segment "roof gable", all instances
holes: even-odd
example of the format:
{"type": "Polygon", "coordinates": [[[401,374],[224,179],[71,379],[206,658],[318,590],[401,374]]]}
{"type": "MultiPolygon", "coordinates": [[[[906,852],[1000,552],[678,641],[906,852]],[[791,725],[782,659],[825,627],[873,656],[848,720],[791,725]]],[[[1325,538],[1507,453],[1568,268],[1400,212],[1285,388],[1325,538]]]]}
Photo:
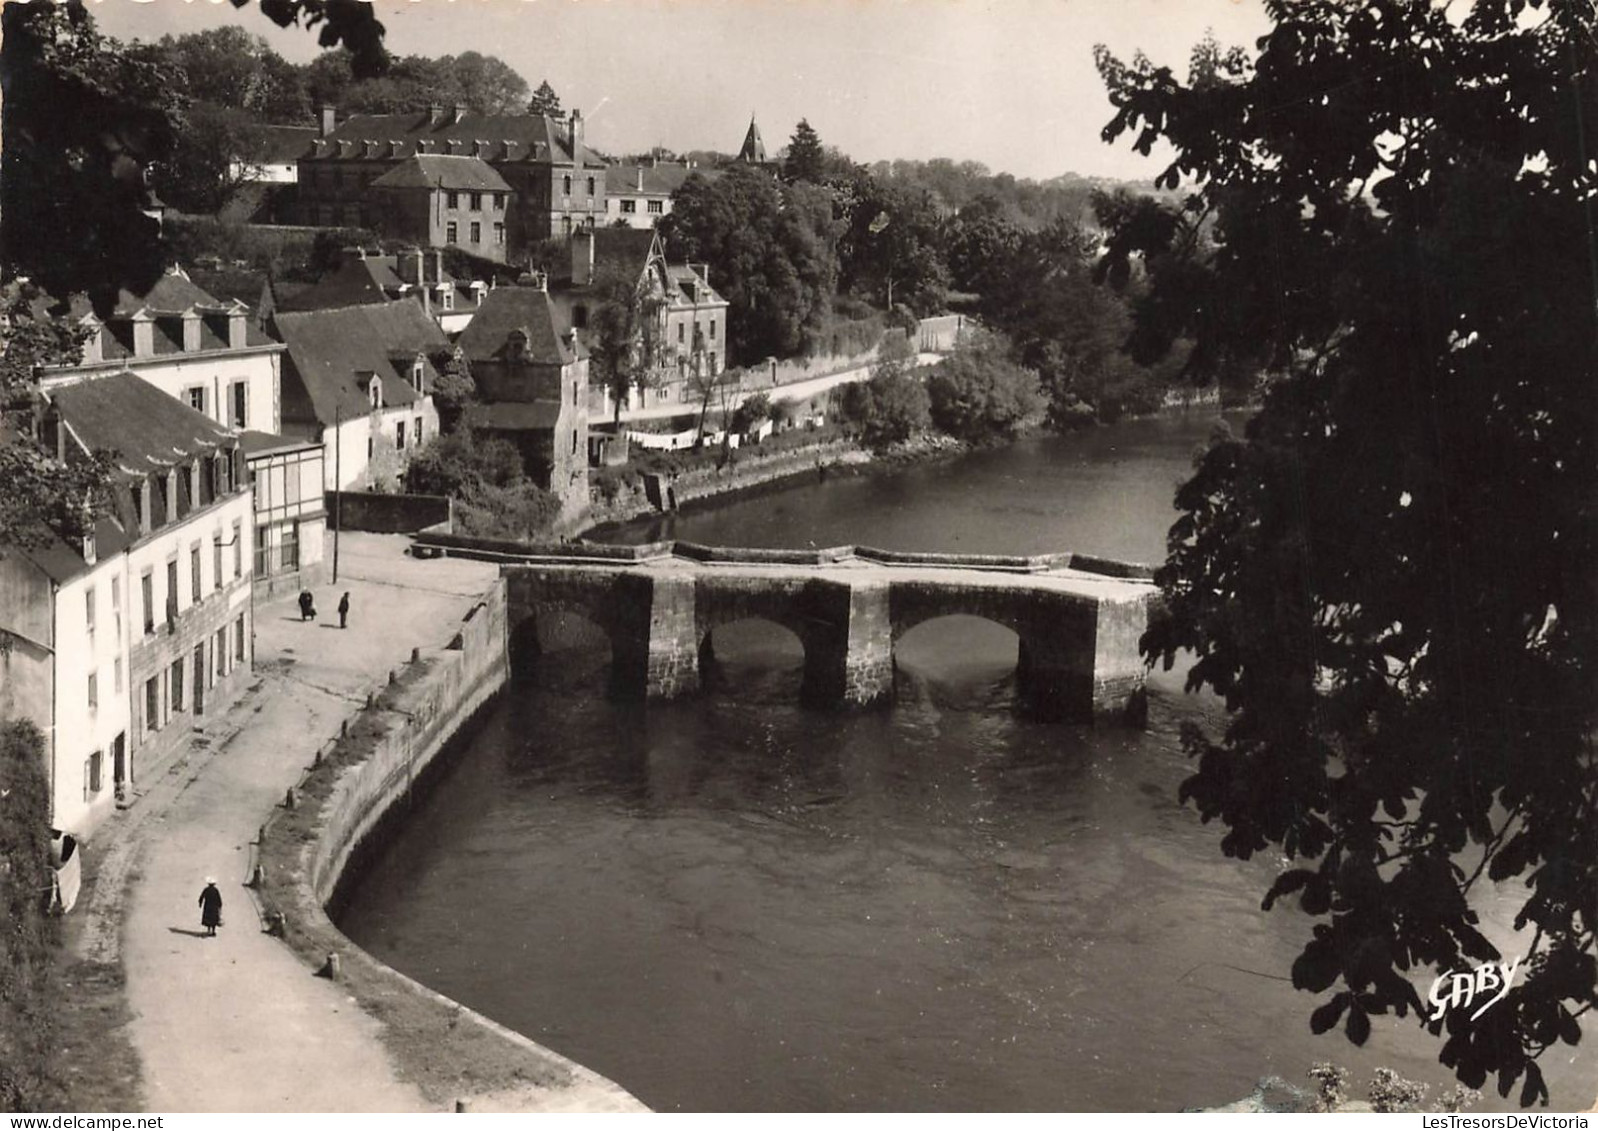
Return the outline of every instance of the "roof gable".
{"type": "Polygon", "coordinates": [[[297,380],[307,396],[315,419],[325,425],[371,412],[368,394],[356,377],[357,372],[375,372],[382,383],[385,405],[394,406],[415,402],[427,394],[438,376],[430,358],[449,351],[448,339],[417,302],[400,301],[304,312],[281,312],[274,318],[274,326],[288,347],[286,376],[297,380]],[[411,385],[407,363],[419,355],[423,360],[423,393],[417,394],[411,385]]]}
{"type": "Polygon", "coordinates": [[[116,452],[121,469],[136,476],[167,468],[232,444],[232,436],[224,427],[126,370],[48,389],[46,395],[76,439],[87,451],[108,450],[116,452]]]}
{"type": "Polygon", "coordinates": [[[486,115],[468,111],[458,120],[449,112],[435,122],[427,111],[400,114],[356,114],[338,124],[314,150],[311,158],[359,159],[369,157],[389,160],[421,154],[449,155],[449,142],[455,142],[462,154],[491,161],[530,160],[561,164],[604,164],[581,140],[574,158],[566,130],[559,121],[538,115],[486,115]],[[368,141],[376,143],[376,153],[369,153],[368,141]]]}
{"type": "Polygon", "coordinates": [[[519,332],[525,336],[524,359],[537,364],[566,365],[577,359],[577,355],[558,332],[554,308],[547,293],[539,288],[527,286],[501,286],[487,293],[457,343],[470,361],[504,361],[511,355],[510,342],[513,334],[519,332]]]}

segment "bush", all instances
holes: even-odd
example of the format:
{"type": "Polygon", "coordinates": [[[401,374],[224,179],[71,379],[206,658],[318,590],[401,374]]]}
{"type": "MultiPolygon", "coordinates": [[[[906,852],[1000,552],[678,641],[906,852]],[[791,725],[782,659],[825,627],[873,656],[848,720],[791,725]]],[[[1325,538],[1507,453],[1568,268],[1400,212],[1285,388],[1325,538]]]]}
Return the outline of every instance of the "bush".
{"type": "Polygon", "coordinates": [[[0,933],[0,1111],[16,1112],[61,1109],[66,1099],[51,1070],[56,1053],[55,1015],[60,1007],[55,962],[59,938],[57,922],[46,914],[46,899],[51,888],[49,803],[43,737],[30,721],[12,721],[0,726],[0,780],[5,783],[4,819],[0,821],[0,897],[6,929],[0,933]]]}
{"type": "Polygon", "coordinates": [[[463,497],[472,488],[510,486],[524,477],[521,455],[513,444],[504,438],[467,430],[461,430],[435,438],[413,457],[404,474],[404,489],[411,493],[463,497]]]}
{"type": "Polygon", "coordinates": [[[968,336],[953,355],[936,365],[927,380],[932,422],[941,430],[961,440],[976,441],[1015,434],[1026,419],[1040,412],[1045,404],[1037,373],[1010,360],[1007,343],[996,335],[981,333],[968,336]]]}
{"type": "Polygon", "coordinates": [[[773,405],[767,392],[756,392],[743,400],[733,414],[730,425],[730,431],[741,433],[752,431],[772,417],[773,405]]]}
{"type": "Polygon", "coordinates": [[[503,486],[484,484],[469,485],[458,498],[454,513],[458,533],[472,536],[528,540],[549,532],[560,513],[560,502],[555,496],[526,479],[503,486]]]}

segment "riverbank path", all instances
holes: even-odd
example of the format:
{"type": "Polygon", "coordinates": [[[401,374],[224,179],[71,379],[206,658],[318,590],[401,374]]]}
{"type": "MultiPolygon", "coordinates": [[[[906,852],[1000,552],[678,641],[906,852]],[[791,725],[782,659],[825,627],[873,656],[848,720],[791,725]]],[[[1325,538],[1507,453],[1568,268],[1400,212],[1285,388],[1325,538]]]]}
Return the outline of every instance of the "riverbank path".
{"type": "MultiPolygon", "coordinates": [[[[256,668],[250,689],[224,712],[203,720],[188,751],[152,783],[141,783],[141,796],[92,847],[114,881],[97,883],[86,912],[120,946],[132,1019],[128,1030],[141,1063],[144,1109],[152,1111],[436,1111],[414,1084],[400,1077],[382,1043],[379,1024],[333,982],[314,977],[288,947],[264,933],[246,882],[252,864],[251,845],[262,822],[315,751],[416,646],[425,654],[444,646],[469,607],[498,574],[495,566],[462,560],[421,562],[405,556],[406,539],[391,536],[344,535],[340,581],[315,590],[322,619],[302,623],[292,597],[256,605],[256,668]],[[196,901],[206,876],[215,876],[224,898],[223,925],[215,938],[201,937],[196,901]],[[343,591],[351,593],[350,626],[341,632],[332,611],[343,591]]],[[[581,1086],[563,1093],[514,1098],[532,1109],[582,1110],[581,1086]]]]}

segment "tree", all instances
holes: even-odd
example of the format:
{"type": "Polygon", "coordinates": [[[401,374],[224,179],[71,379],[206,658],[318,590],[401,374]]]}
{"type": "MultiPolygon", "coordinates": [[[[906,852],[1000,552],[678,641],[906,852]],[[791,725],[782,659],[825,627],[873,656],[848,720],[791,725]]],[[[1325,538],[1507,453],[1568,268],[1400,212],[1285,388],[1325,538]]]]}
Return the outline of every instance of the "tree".
{"type": "Polygon", "coordinates": [[[1524,1105],[1549,1099],[1537,1057],[1582,1038],[1579,1019],[1598,1005],[1598,768],[1593,749],[1598,619],[1594,373],[1598,368],[1588,123],[1598,121],[1598,57],[1590,2],[1478,0],[1468,6],[1271,0],[1257,58],[1200,43],[1185,83],[1147,60],[1097,55],[1116,112],[1105,138],[1131,133],[1143,153],[1162,137],[1177,151],[1160,184],[1192,183],[1184,214],[1213,224],[1213,251],[1193,263],[1226,306],[1166,320],[1165,334],[1194,337],[1189,372],[1208,379],[1235,357],[1258,357],[1271,382],[1243,437],[1219,436],[1181,490],[1159,582],[1169,615],[1145,636],[1145,654],[1167,666],[1191,651],[1188,687],[1214,689],[1230,714],[1219,735],[1190,726],[1183,741],[1198,764],[1180,796],[1224,824],[1223,851],[1244,859],[1267,849],[1287,859],[1264,904],[1295,895],[1314,927],[1291,972],[1296,986],[1322,997],[1310,1025],[1365,1042],[1373,1015],[1410,1012],[1443,1041],[1439,1057],[1471,1088],[1492,1076],[1524,1105]],[[1515,880],[1526,972],[1491,1009],[1434,1012],[1412,982],[1500,957],[1478,919],[1485,883],[1515,880]]]}
{"type": "Polygon", "coordinates": [[[636,389],[641,395],[652,383],[660,361],[660,313],[665,301],[650,291],[646,282],[635,278],[608,276],[596,280],[595,292],[599,300],[590,318],[589,345],[592,362],[602,384],[608,391],[614,406],[614,425],[619,432],[621,410],[636,389]]]}
{"type": "Polygon", "coordinates": [[[884,182],[866,173],[840,187],[839,198],[844,225],[839,244],[842,287],[882,304],[888,311],[901,302],[923,316],[942,309],[948,285],[948,274],[939,250],[940,218],[932,197],[925,191],[884,182]]]}
{"type": "Polygon", "coordinates": [[[1045,403],[1036,373],[1013,362],[1007,342],[992,332],[980,330],[963,334],[955,352],[938,363],[926,378],[932,423],[945,433],[963,440],[978,441],[1013,435],[1027,418],[1039,413],[1045,403]]]}
{"type": "Polygon", "coordinates": [[[747,433],[759,427],[773,417],[774,407],[768,394],[762,390],[746,396],[734,411],[729,426],[731,431],[739,433],[747,433]]]}
{"type": "Polygon", "coordinates": [[[783,178],[790,182],[805,181],[820,184],[826,172],[826,156],[818,134],[806,119],[801,119],[792,135],[783,164],[783,178]]]}
{"type": "Polygon", "coordinates": [[[869,381],[846,385],[841,395],[841,407],[844,418],[859,427],[864,441],[874,449],[906,441],[931,425],[930,401],[926,385],[912,373],[910,363],[912,355],[907,344],[886,347],[882,357],[873,367],[869,381]]]}
{"type": "Polygon", "coordinates": [[[108,504],[106,490],[114,463],[108,452],[63,459],[32,442],[42,422],[37,417],[37,373],[40,366],[79,363],[86,334],[68,319],[51,315],[44,309],[44,298],[33,286],[13,286],[0,311],[5,329],[0,341],[0,484],[0,554],[9,546],[37,546],[48,540],[52,532],[70,540],[83,537],[108,504]]]}
{"type": "Polygon", "coordinates": [[[661,229],[672,259],[709,263],[716,288],[730,305],[727,325],[730,360],[745,361],[798,354],[818,335],[829,313],[837,275],[831,198],[826,189],[806,184],[781,187],[759,169],[734,164],[713,180],[695,173],[685,181],[661,229]]]}
{"type": "Polygon", "coordinates": [[[547,80],[542,81],[528,103],[527,112],[531,115],[559,118],[564,115],[559,95],[547,80]]]}

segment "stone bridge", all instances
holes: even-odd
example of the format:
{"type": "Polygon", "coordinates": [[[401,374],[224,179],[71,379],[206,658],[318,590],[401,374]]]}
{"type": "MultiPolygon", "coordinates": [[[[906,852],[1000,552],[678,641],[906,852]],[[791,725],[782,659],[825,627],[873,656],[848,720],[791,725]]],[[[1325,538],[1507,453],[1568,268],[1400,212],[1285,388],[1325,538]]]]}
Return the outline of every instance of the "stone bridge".
{"type": "Polygon", "coordinates": [[[852,546],[804,551],[734,549],[675,542],[633,547],[580,543],[535,551],[516,544],[442,536],[419,538],[415,552],[463,554],[501,561],[508,594],[507,630],[513,665],[536,653],[540,618],[571,611],[599,626],[611,644],[613,689],[625,695],[667,698],[697,691],[712,632],[720,625],[756,617],[787,627],[799,638],[805,654],[801,698],[812,705],[866,705],[887,699],[893,692],[894,647],[906,631],[927,620],[959,613],[980,617],[1012,629],[1019,639],[1017,679],[1018,700],[1029,715],[1051,720],[1080,721],[1141,716],[1145,670],[1138,648],[1155,591],[1147,567],[1070,554],[1017,557],[903,553],[852,546]]]}

